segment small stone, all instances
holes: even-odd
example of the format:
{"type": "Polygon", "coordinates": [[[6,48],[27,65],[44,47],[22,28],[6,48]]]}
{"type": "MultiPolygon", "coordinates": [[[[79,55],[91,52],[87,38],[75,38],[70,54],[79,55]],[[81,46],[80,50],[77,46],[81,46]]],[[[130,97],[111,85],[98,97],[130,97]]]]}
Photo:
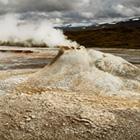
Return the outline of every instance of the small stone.
{"type": "Polygon", "coordinates": [[[64,126],[67,124],[63,123],[61,124],[64,126]]]}
{"type": "Polygon", "coordinates": [[[49,124],[47,123],[45,125],[47,128],[49,124]]]}
{"type": "Polygon", "coordinates": [[[4,125],[4,126],[8,126],[10,124],[7,123],[5,124],[4,125]]]}
{"type": "Polygon", "coordinates": [[[37,117],[35,115],[31,115],[31,118],[34,119],[37,117]]]}
{"type": "Polygon", "coordinates": [[[31,119],[30,117],[26,117],[26,121],[28,122],[32,120],[31,119]]]}
{"type": "Polygon", "coordinates": [[[27,118],[26,121],[31,121],[31,118],[27,118]]]}

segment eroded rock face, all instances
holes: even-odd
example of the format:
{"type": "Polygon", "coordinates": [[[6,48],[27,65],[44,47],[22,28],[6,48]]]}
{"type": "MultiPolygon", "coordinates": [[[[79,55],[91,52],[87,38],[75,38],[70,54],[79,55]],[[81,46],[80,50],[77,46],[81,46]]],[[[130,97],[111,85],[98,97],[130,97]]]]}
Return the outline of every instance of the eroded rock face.
{"type": "Polygon", "coordinates": [[[129,94],[136,94],[138,97],[140,90],[140,70],[135,66],[134,66],[123,59],[118,57],[116,57],[110,54],[105,54],[97,51],[91,50],[89,51],[84,48],[79,48],[81,49],[73,49],[63,50],[64,52],[59,56],[55,62],[47,66],[38,72],[30,76],[29,77],[26,81],[22,83],[17,86],[18,90],[20,90],[25,89],[25,93],[31,92],[28,87],[34,87],[40,89],[44,89],[43,91],[48,88],[51,90],[51,89],[55,89],[73,91],[81,91],[83,92],[92,91],[100,93],[102,92],[105,93],[110,93],[111,95],[111,92],[117,94],[117,92],[121,92],[121,93],[129,91],[129,94]]]}

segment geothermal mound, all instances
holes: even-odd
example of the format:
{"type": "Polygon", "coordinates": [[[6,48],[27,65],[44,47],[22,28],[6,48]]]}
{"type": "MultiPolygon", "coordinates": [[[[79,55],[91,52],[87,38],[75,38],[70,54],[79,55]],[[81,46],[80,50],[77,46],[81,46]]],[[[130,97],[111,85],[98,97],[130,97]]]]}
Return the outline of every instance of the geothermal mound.
{"type": "Polygon", "coordinates": [[[73,48],[69,49],[65,47],[59,50],[59,52],[52,62],[41,70],[32,74],[20,73],[17,76],[14,72],[12,77],[10,72],[9,74],[0,73],[0,92],[5,95],[0,95],[0,140],[139,140],[140,136],[140,70],[136,67],[121,58],[111,55],[92,50],[87,50],[84,48],[73,48]]]}
{"type": "Polygon", "coordinates": [[[77,92],[79,91],[86,92],[88,91],[92,92],[93,91],[99,93],[117,94],[121,93],[123,95],[122,96],[128,93],[130,94],[128,95],[134,95],[139,96],[140,90],[140,70],[136,67],[119,57],[114,56],[110,54],[105,54],[97,51],[91,50],[85,50],[87,49],[80,47],[82,48],[77,49],[73,48],[70,49],[62,48],[58,54],[54,59],[50,65],[48,65],[44,68],[38,72],[30,76],[29,77],[26,81],[17,86],[18,91],[22,90],[21,91],[26,93],[33,94],[34,94],[36,90],[36,93],[44,91],[48,89],[51,90],[56,90],[73,91],[77,92]]]}

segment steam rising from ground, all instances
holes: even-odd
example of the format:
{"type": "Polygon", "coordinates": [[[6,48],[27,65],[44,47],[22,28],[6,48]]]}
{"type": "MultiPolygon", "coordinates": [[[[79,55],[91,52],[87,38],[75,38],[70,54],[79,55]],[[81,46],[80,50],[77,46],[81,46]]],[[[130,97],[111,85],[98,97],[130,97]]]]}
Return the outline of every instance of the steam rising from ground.
{"type": "Polygon", "coordinates": [[[140,69],[121,58],[108,54],[93,50],[88,50],[82,47],[77,48],[79,49],[74,49],[71,47],[70,49],[60,48],[58,55],[54,58],[52,62],[42,69],[32,74],[30,72],[29,74],[25,73],[16,75],[7,76],[3,76],[4,73],[0,73],[0,94],[6,94],[13,91],[17,93],[34,94],[43,93],[46,91],[57,91],[55,92],[63,91],[67,91],[79,93],[79,92],[84,93],[98,94],[104,95],[115,96],[127,97],[140,98],[140,69]],[[63,49],[63,54],[62,52],[63,49]]]}
{"type": "Polygon", "coordinates": [[[55,29],[51,23],[44,20],[38,23],[30,22],[26,22],[19,20],[18,16],[12,15],[4,15],[6,16],[1,16],[0,21],[0,44],[3,45],[7,44],[8,45],[18,45],[16,44],[23,46],[21,45],[28,46],[46,46],[50,47],[61,46],[78,46],[78,44],[77,43],[67,39],[67,38],[63,33],[61,30],[55,29]]]}

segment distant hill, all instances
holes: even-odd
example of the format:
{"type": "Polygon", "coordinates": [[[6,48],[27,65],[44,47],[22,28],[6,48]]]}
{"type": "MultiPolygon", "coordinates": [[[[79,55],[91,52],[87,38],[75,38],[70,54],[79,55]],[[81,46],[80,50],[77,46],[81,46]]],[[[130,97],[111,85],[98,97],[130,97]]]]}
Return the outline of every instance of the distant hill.
{"type": "Polygon", "coordinates": [[[67,35],[69,39],[74,40],[75,40],[82,45],[86,46],[87,47],[98,47],[123,48],[131,48],[140,49],[140,18],[132,18],[127,21],[123,21],[121,22],[108,24],[108,23],[103,24],[99,25],[94,25],[86,27],[85,27],[65,28],[64,31],[65,35],[67,35]]]}

